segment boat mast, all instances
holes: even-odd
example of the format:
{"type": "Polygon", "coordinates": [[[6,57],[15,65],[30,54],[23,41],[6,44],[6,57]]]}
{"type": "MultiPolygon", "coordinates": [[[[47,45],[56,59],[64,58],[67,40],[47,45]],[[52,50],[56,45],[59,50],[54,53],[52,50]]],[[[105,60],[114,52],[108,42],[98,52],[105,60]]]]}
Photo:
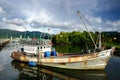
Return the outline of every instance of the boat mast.
{"type": "Polygon", "coordinates": [[[88,32],[88,34],[89,34],[92,41],[95,47],[96,50],[97,47],[94,40],[93,39],[93,38],[86,25],[83,19],[82,15],[80,15],[80,11],[77,10],[77,14],[81,20],[83,24],[88,32]]]}

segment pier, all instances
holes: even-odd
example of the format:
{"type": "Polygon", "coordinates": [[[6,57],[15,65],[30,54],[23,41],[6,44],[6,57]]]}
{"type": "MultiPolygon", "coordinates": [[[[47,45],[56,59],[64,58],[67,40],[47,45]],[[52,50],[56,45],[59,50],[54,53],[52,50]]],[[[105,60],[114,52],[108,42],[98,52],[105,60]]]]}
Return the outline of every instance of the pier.
{"type": "Polygon", "coordinates": [[[8,39],[0,39],[0,50],[7,44],[11,41],[8,39]]]}

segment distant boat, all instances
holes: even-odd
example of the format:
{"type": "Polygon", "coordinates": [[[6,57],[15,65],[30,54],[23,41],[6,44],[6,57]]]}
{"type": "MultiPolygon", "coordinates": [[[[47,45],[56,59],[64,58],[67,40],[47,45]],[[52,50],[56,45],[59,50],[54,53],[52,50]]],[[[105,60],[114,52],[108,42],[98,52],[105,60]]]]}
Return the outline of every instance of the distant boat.
{"type": "MultiPolygon", "coordinates": [[[[20,50],[22,51],[16,51],[12,52],[11,56],[13,59],[25,62],[34,62],[38,64],[39,65],[47,66],[57,68],[73,70],[101,70],[105,69],[106,66],[108,62],[110,57],[111,57],[111,53],[115,52],[114,51],[114,48],[106,50],[102,49],[101,46],[101,42],[99,41],[100,44],[98,49],[96,45],[94,42],[92,37],[89,32],[89,34],[95,46],[95,50],[91,51],[90,50],[88,54],[84,54],[80,55],[81,54],[75,55],[74,53],[69,55],[63,54],[59,54],[54,50],[51,49],[51,46],[47,46],[50,44],[47,43],[42,45],[34,46],[30,46],[26,45],[28,46],[27,48],[24,46],[25,47],[20,50]],[[29,55],[29,53],[32,53],[32,55],[29,55]]],[[[77,11],[79,15],[79,13],[81,12],[77,11]]],[[[87,26],[84,23],[85,27],[87,26]]],[[[101,40],[101,38],[98,39],[101,40]]],[[[100,35],[99,37],[101,37],[100,35]]],[[[81,19],[81,16],[80,17],[81,19]]]]}

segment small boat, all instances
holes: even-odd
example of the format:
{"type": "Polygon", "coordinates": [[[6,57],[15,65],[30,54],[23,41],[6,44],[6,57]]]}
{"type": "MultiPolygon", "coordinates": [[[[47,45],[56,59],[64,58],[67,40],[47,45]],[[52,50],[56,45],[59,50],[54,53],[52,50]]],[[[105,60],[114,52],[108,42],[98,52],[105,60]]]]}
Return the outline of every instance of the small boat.
{"type": "MultiPolygon", "coordinates": [[[[38,64],[39,65],[47,66],[57,68],[68,69],[73,70],[71,69],[78,70],[87,70],[85,69],[90,70],[101,70],[105,69],[106,66],[112,53],[114,52],[114,48],[113,48],[106,50],[105,50],[101,48],[101,43],[99,46],[99,48],[96,48],[96,45],[91,36],[89,32],[89,34],[95,46],[95,50],[91,52],[90,53],[90,50],[88,54],[76,54],[78,55],[74,54],[69,55],[63,54],[59,54],[54,50],[52,50],[50,45],[47,43],[41,45],[33,46],[29,46],[27,45],[28,47],[21,48],[21,51],[14,51],[11,56],[13,59],[25,62],[33,62],[34,65],[34,62],[38,64]]],[[[101,38],[99,38],[99,44],[101,40],[101,38]]],[[[79,14],[80,18],[82,17],[79,14]]],[[[84,23],[85,27],[87,26],[84,23]]],[[[102,37],[100,35],[99,35],[99,37],[102,37]]],[[[79,10],[78,13],[80,13],[79,10]]],[[[88,30],[87,27],[86,29],[88,30]]]]}

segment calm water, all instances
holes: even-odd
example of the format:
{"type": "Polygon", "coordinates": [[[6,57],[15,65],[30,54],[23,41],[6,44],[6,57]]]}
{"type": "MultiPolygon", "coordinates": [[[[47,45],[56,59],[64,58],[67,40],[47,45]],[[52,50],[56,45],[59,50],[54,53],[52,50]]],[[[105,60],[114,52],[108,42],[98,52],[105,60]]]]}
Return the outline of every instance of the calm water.
{"type": "Polygon", "coordinates": [[[120,80],[120,57],[115,57],[115,56],[110,58],[110,60],[107,66],[106,67],[105,71],[75,71],[77,72],[71,71],[64,71],[64,70],[62,71],[54,70],[47,68],[47,69],[39,67],[39,66],[35,67],[31,67],[26,64],[27,63],[22,63],[11,59],[13,58],[10,57],[12,51],[17,48],[14,47],[16,46],[12,46],[11,48],[11,44],[9,44],[5,46],[2,50],[1,52],[0,50],[0,80],[120,80]]]}

